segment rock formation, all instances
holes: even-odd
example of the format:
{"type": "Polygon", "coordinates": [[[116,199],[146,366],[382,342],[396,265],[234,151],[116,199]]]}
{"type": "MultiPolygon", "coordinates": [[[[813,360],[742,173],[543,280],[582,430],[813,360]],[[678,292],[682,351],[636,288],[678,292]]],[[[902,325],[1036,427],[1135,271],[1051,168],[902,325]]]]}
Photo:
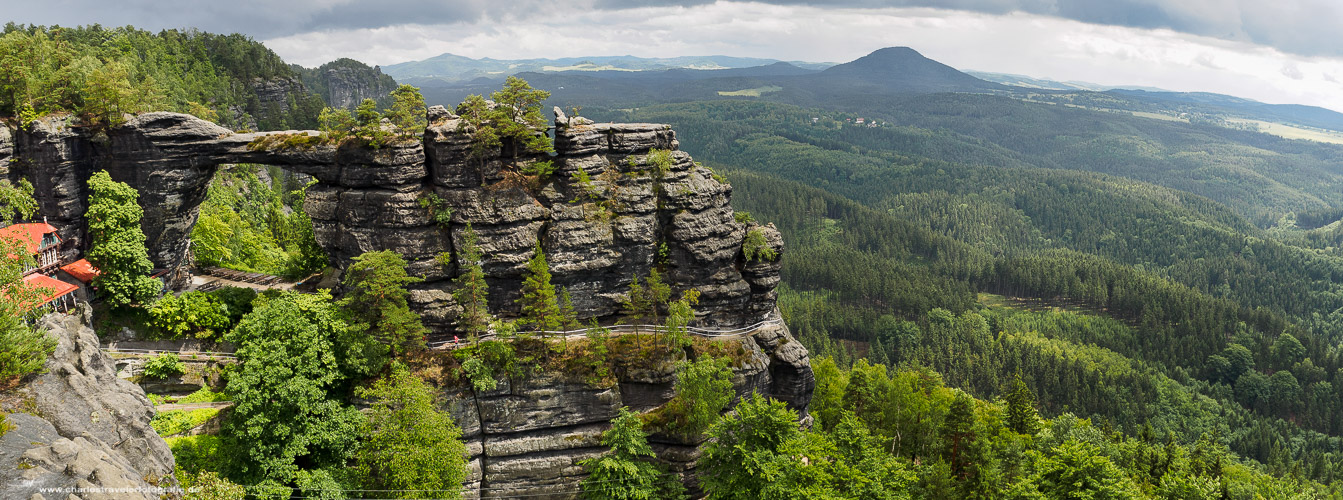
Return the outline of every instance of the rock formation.
{"type": "MultiPolygon", "coordinates": [[[[556,285],[567,287],[581,316],[606,318],[618,313],[618,299],[635,276],[645,276],[656,263],[667,270],[667,281],[677,289],[701,290],[700,322],[709,325],[744,325],[762,320],[773,310],[780,263],[747,260],[741,251],[748,227],[736,221],[730,203],[731,188],[677,149],[675,134],[666,124],[599,124],[556,111],[555,155],[521,160],[552,160],[556,174],[540,179],[521,175],[498,150],[477,158],[468,155],[469,137],[458,129],[458,118],[437,105],[429,110],[429,126],[422,141],[404,141],[374,149],[355,145],[284,145],[284,139],[317,134],[311,131],[239,134],[189,115],[159,112],[142,114],[115,129],[96,133],[56,116],[37,120],[29,130],[12,130],[11,140],[0,134],[0,172],[7,168],[10,179],[27,178],[36,186],[41,212],[59,227],[75,253],[82,248],[88,177],[101,168],[139,190],[151,260],[159,267],[173,269],[186,263],[190,232],[216,167],[232,163],[270,164],[312,176],[320,182],[309,190],[305,209],[313,220],[318,240],[338,268],[365,251],[392,249],[407,258],[412,273],[427,279],[412,291],[412,301],[430,326],[441,333],[451,328],[456,308],[450,294],[456,266],[442,267],[434,257],[452,251],[469,223],[480,236],[493,313],[513,316],[525,263],[538,240],[548,256],[556,285]],[[433,210],[451,210],[451,223],[437,224],[421,201],[436,198],[443,202],[433,210]],[[671,161],[665,172],[649,164],[652,150],[669,150],[671,161]],[[591,182],[578,182],[581,171],[591,182]]],[[[782,240],[772,226],[754,227],[776,251],[782,251],[782,240]]]]}
{"type": "Polygon", "coordinates": [[[75,497],[87,499],[161,498],[157,486],[172,486],[173,458],[168,446],[148,424],[155,411],[140,387],[117,376],[114,362],[100,350],[98,340],[89,324],[90,311],[85,305],[74,315],[48,315],[40,325],[59,340],[58,347],[48,361],[46,372],[18,389],[18,395],[28,401],[6,418],[13,427],[0,438],[0,488],[7,498],[68,498],[64,492],[41,491],[45,488],[80,488],[75,497]]]}
{"type": "MultiPolygon", "coordinates": [[[[500,377],[497,389],[477,394],[468,389],[449,392],[448,406],[462,431],[470,456],[470,472],[466,491],[468,498],[514,498],[520,495],[538,498],[576,498],[580,480],[587,475],[578,462],[606,452],[599,439],[623,406],[638,411],[648,411],[668,401],[674,395],[675,362],[668,358],[651,369],[617,375],[618,383],[611,386],[593,385],[570,374],[543,372],[513,379],[500,377]]],[[[745,353],[733,367],[733,382],[738,398],[755,391],[786,402],[790,407],[805,416],[814,384],[808,353],[791,335],[786,326],[781,324],[759,330],[740,341],[745,353]]],[[[696,486],[695,463],[701,453],[702,440],[653,433],[649,440],[660,460],[670,471],[679,472],[693,490],[696,486]]]]}

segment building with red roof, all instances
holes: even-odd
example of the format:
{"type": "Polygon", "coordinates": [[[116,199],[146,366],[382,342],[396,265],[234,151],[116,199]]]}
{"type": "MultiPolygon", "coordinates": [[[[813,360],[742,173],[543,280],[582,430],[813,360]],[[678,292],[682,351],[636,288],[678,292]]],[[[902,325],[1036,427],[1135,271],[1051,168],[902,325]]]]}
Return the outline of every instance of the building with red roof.
{"type": "Polygon", "coordinates": [[[24,246],[29,256],[33,258],[35,265],[25,270],[23,275],[42,274],[47,273],[59,266],[60,260],[59,248],[63,241],[57,232],[57,228],[45,222],[39,223],[28,223],[14,224],[0,229],[0,240],[16,241],[24,246]]]}
{"type": "Polygon", "coordinates": [[[23,309],[30,310],[42,308],[49,308],[55,311],[64,311],[74,306],[76,299],[74,293],[79,287],[42,274],[30,274],[24,278],[24,284],[40,293],[39,303],[35,304],[23,304],[23,309]]]}
{"type": "Polygon", "coordinates": [[[100,273],[87,259],[81,259],[61,267],[61,270],[68,274],[75,279],[85,284],[91,283],[92,279],[100,273]]]}

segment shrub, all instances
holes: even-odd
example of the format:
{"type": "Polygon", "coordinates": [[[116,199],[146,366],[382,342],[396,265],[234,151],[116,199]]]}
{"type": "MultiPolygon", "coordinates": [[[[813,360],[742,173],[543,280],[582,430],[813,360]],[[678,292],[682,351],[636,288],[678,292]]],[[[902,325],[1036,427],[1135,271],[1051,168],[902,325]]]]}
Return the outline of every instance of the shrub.
{"type": "Polygon", "coordinates": [[[176,354],[166,353],[149,359],[144,366],[144,376],[148,378],[163,379],[174,376],[178,376],[185,373],[185,367],[176,354]]]}
{"type": "Polygon", "coordinates": [[[222,440],[219,436],[202,434],[203,435],[169,437],[165,439],[173,454],[177,467],[181,470],[192,473],[206,471],[216,471],[224,468],[220,461],[226,457],[222,450],[223,445],[222,440]]]}
{"type": "Polygon", "coordinates": [[[677,368],[677,377],[674,386],[676,394],[672,399],[647,417],[650,426],[671,432],[686,435],[698,435],[703,433],[716,421],[723,410],[731,402],[734,392],[728,358],[717,359],[705,357],[693,362],[681,362],[677,368]]]}
{"type": "Polygon", "coordinates": [[[55,349],[58,340],[43,331],[29,327],[17,318],[8,318],[10,325],[0,324],[0,386],[10,381],[30,374],[43,372],[46,359],[55,349]]]}
{"type": "Polygon", "coordinates": [[[755,227],[748,231],[743,244],[743,252],[748,262],[754,260],[761,261],[773,261],[777,259],[778,255],[777,251],[770,247],[765,239],[761,228],[755,227]]]}
{"type": "Polygon", "coordinates": [[[180,338],[187,335],[203,340],[225,334],[232,324],[227,306],[216,296],[202,292],[187,292],[177,296],[167,294],[156,301],[149,311],[152,318],[152,326],[169,338],[180,338]]]}

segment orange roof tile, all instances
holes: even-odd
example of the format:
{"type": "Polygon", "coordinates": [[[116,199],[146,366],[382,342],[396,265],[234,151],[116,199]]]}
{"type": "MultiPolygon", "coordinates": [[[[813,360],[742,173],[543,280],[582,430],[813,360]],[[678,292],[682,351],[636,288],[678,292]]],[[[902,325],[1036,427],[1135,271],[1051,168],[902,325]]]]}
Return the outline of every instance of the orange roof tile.
{"type": "Polygon", "coordinates": [[[87,259],[81,259],[64,266],[61,269],[80,281],[86,283],[90,283],[93,278],[100,273],[87,259]]]}
{"type": "Polygon", "coordinates": [[[35,254],[39,252],[44,235],[57,232],[57,228],[47,223],[23,223],[21,224],[14,224],[0,229],[0,239],[16,239],[26,245],[29,254],[35,254]]]}
{"type": "Polygon", "coordinates": [[[63,282],[45,275],[39,274],[33,274],[24,278],[25,283],[38,289],[42,296],[39,306],[50,302],[77,290],[78,286],[63,282]]]}

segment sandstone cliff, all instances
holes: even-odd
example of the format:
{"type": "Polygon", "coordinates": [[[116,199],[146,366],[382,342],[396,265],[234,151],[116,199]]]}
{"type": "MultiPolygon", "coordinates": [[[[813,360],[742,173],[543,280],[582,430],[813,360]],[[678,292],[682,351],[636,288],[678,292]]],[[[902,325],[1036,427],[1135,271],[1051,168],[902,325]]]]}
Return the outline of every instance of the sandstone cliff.
{"type": "Polygon", "coordinates": [[[313,92],[322,97],[330,107],[352,109],[365,99],[384,101],[388,99],[388,94],[398,86],[391,76],[384,74],[378,66],[371,67],[353,59],[343,58],[322,65],[316,68],[303,68],[296,65],[291,66],[301,77],[305,86],[313,92]]]}
{"type": "MultiPolygon", "coordinates": [[[[748,261],[741,250],[748,228],[735,220],[730,203],[731,188],[680,150],[672,129],[660,124],[598,124],[557,113],[554,162],[557,174],[538,180],[521,177],[496,150],[482,158],[468,158],[469,137],[458,129],[457,118],[441,107],[433,107],[423,141],[408,141],[377,148],[323,145],[305,147],[257,146],[276,133],[237,134],[211,123],[178,113],[148,113],[133,118],[123,126],[98,135],[55,116],[36,121],[30,130],[12,130],[11,140],[0,134],[0,172],[7,167],[9,178],[29,178],[36,186],[41,213],[59,227],[75,254],[83,247],[88,176],[101,168],[139,190],[151,259],[162,268],[179,268],[186,260],[189,234],[217,165],[231,163],[267,163],[312,176],[320,183],[310,188],[305,209],[313,219],[318,240],[339,268],[364,251],[392,249],[406,257],[412,273],[427,279],[411,292],[414,305],[437,332],[451,330],[456,308],[450,296],[456,266],[440,267],[434,257],[453,250],[469,222],[480,235],[493,312],[505,316],[514,315],[525,262],[538,240],[547,253],[556,285],[568,288],[582,317],[606,318],[618,312],[617,301],[635,275],[646,276],[659,258],[675,288],[701,290],[701,324],[742,325],[760,321],[773,310],[780,262],[748,261]],[[435,210],[451,210],[450,222],[438,224],[420,202],[433,196],[444,203],[435,210]],[[665,173],[649,165],[649,153],[655,149],[671,151],[671,162],[665,173]],[[576,180],[580,170],[591,179],[587,184],[576,180]]],[[[771,247],[782,253],[782,240],[772,226],[757,227],[771,247]]],[[[283,132],[277,140],[315,131],[283,132]]]]}
{"type": "MultiPolygon", "coordinates": [[[[522,494],[530,498],[576,498],[580,480],[586,476],[579,462],[606,452],[599,439],[623,406],[638,411],[648,411],[668,401],[674,394],[675,360],[669,359],[654,364],[653,368],[617,374],[617,384],[597,386],[568,373],[543,372],[515,378],[500,378],[496,390],[476,393],[468,389],[450,390],[446,401],[460,427],[470,455],[470,474],[466,488],[468,498],[513,498],[522,494]]],[[[782,323],[761,329],[739,341],[745,352],[733,366],[733,383],[738,397],[757,392],[782,400],[809,420],[806,414],[814,384],[808,353],[782,323]]],[[[670,471],[679,472],[693,493],[697,489],[695,462],[701,454],[702,439],[653,434],[649,439],[659,459],[670,471]]]]}
{"type": "MultiPolygon", "coordinates": [[[[186,259],[189,235],[212,175],[220,164],[257,163],[274,165],[315,178],[304,207],[313,220],[317,238],[337,268],[366,251],[392,249],[407,258],[411,273],[426,279],[411,289],[411,303],[437,335],[451,335],[458,308],[451,296],[459,265],[441,265],[435,257],[454,254],[468,224],[479,234],[492,313],[515,317],[526,262],[538,241],[547,254],[555,284],[569,289],[581,317],[609,320],[619,313],[619,300],[632,280],[660,267],[675,291],[699,290],[698,325],[739,327],[774,318],[783,247],[781,235],[772,227],[738,222],[729,201],[733,188],[679,149],[675,134],[667,125],[596,123],[556,111],[554,155],[520,159],[553,161],[553,176],[523,176],[501,149],[471,156],[471,142],[455,115],[438,106],[428,109],[429,126],[422,138],[371,148],[346,143],[339,146],[296,138],[318,135],[311,131],[240,134],[181,113],[149,113],[134,117],[121,127],[97,134],[54,116],[37,121],[29,130],[0,131],[0,173],[34,182],[42,214],[63,230],[75,254],[83,245],[88,176],[102,169],[139,190],[151,259],[161,268],[181,268],[186,259]],[[748,260],[742,248],[752,231],[781,258],[748,260]]],[[[472,490],[485,497],[522,493],[566,498],[583,475],[577,461],[603,452],[597,439],[621,406],[647,411],[671,398],[675,364],[669,359],[654,369],[620,374],[615,385],[597,386],[563,373],[543,373],[501,381],[498,389],[480,394],[447,388],[451,408],[465,432],[473,463],[472,490]]],[[[806,350],[778,323],[740,340],[745,354],[734,368],[737,393],[757,391],[782,399],[805,416],[814,383],[806,350]]],[[[658,456],[674,470],[692,473],[700,442],[655,435],[658,456]]]]}
{"type": "Polygon", "coordinates": [[[16,389],[8,421],[13,427],[0,438],[0,488],[6,498],[69,498],[68,488],[79,488],[74,497],[85,499],[161,498],[157,486],[172,487],[173,457],[166,444],[149,425],[154,409],[139,386],[117,377],[114,362],[99,349],[98,339],[89,325],[90,310],[83,306],[75,315],[55,314],[43,318],[39,325],[60,341],[47,364],[47,372],[16,389]]]}

